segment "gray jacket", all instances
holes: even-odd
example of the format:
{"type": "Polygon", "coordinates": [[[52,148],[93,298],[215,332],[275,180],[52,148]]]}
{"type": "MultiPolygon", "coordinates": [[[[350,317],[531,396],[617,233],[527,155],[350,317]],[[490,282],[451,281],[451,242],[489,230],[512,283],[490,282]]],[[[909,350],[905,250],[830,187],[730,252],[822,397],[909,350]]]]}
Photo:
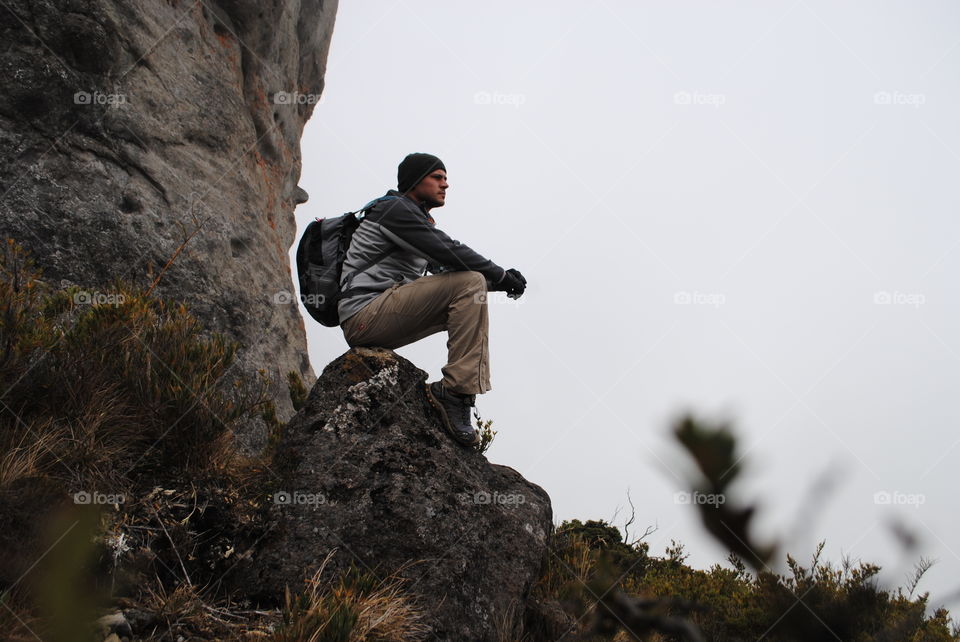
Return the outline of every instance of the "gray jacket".
{"type": "Polygon", "coordinates": [[[504,269],[438,229],[428,212],[414,201],[395,190],[389,190],[386,195],[398,197],[377,203],[367,213],[354,233],[343,264],[341,286],[344,296],[339,303],[338,310],[341,323],[352,316],[395,283],[409,283],[425,275],[428,270],[433,273],[468,270],[480,272],[492,283],[500,282],[505,274],[504,269]],[[386,250],[392,250],[389,254],[361,273],[356,269],[386,250]]]}

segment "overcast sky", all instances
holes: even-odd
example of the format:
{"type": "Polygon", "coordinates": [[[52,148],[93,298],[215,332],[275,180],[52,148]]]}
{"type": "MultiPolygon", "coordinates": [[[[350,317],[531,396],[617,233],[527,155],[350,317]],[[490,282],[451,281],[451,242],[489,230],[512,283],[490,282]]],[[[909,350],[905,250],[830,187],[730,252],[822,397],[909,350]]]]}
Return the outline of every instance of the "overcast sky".
{"type": "MultiPolygon", "coordinates": [[[[658,556],[673,538],[686,544],[692,564],[706,569],[727,554],[705,534],[693,509],[676,498],[685,486],[686,461],[670,437],[671,421],[683,411],[732,422],[747,458],[741,496],[761,502],[760,535],[786,538],[790,554],[806,563],[820,539],[834,563],[843,555],[884,566],[883,581],[899,586],[921,554],[939,560],[920,586],[937,603],[960,609],[960,556],[957,463],[960,452],[960,313],[956,283],[960,260],[957,177],[960,166],[960,6],[955,2],[671,2],[444,2],[425,0],[340,2],[323,95],[303,138],[303,186],[311,199],[297,210],[298,224],[348,211],[395,187],[397,163],[409,152],[433,152],[447,164],[450,186],[445,207],[433,211],[440,228],[503,266],[521,269],[530,285],[519,302],[494,294],[490,305],[492,391],[478,398],[478,410],[499,432],[487,457],[519,471],[551,495],[556,519],[610,519],[631,493],[638,512],[634,531],[657,526],[647,541],[658,556]],[[905,555],[890,529],[891,519],[904,522],[920,540],[920,550],[905,555]],[[835,488],[798,518],[811,488],[826,474],[834,474],[835,488]]],[[[340,330],[321,327],[305,314],[312,366],[317,372],[347,349],[340,330]]],[[[445,332],[398,351],[438,379],[446,357],[445,332]]]]}

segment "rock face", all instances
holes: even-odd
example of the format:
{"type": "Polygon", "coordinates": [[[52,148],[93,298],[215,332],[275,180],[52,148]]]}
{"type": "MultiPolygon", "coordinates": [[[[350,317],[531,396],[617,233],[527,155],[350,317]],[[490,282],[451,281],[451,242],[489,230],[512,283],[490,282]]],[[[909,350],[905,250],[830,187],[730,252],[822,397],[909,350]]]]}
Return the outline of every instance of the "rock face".
{"type": "Polygon", "coordinates": [[[46,278],[56,285],[75,284],[90,290],[90,299],[103,295],[116,276],[148,285],[172,257],[176,257],[154,291],[161,296],[185,301],[209,329],[229,335],[243,346],[231,377],[263,369],[275,381],[271,391],[282,420],[294,414],[285,381],[291,369],[311,382],[303,322],[295,302],[288,253],[295,236],[294,208],[308,197],[297,185],[301,167],[299,140],[321,91],[337,0],[7,0],[0,9],[3,46],[0,63],[0,235],[13,238],[30,250],[46,278]]]}
{"type": "Polygon", "coordinates": [[[527,592],[540,571],[552,525],[552,510],[548,495],[511,468],[490,464],[480,452],[457,445],[443,430],[422,389],[426,374],[390,350],[352,349],[325,368],[306,405],[289,424],[275,458],[283,482],[273,510],[278,520],[277,535],[253,558],[258,575],[250,582],[269,594],[282,596],[285,585],[295,592],[303,589],[303,580],[313,575],[330,551],[337,551],[326,572],[332,574],[354,563],[382,577],[414,561],[403,572],[408,590],[421,596],[430,613],[434,634],[438,640],[497,640],[496,630],[522,616],[527,592]]]}

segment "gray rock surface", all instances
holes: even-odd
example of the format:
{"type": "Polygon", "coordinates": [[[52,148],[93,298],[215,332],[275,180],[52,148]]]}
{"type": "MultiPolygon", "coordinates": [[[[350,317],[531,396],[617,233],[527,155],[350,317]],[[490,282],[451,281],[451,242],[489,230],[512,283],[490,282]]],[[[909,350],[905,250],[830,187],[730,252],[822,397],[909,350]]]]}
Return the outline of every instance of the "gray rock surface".
{"type": "Polygon", "coordinates": [[[354,563],[383,577],[403,567],[407,590],[419,596],[429,612],[435,640],[497,640],[496,628],[523,616],[528,591],[540,572],[552,527],[552,507],[547,493],[511,468],[490,464],[480,452],[456,444],[443,430],[422,389],[426,374],[388,349],[352,349],[327,366],[302,409],[289,424],[274,460],[283,482],[273,512],[277,520],[274,532],[253,558],[254,577],[248,582],[270,596],[283,595],[284,586],[299,592],[331,551],[337,552],[324,571],[328,577],[354,563]]]}
{"type": "MultiPolygon", "coordinates": [[[[337,0],[6,0],[0,8],[0,83],[0,235],[13,238],[30,250],[46,279],[56,285],[77,284],[97,296],[117,276],[148,285],[173,256],[177,257],[154,290],[161,296],[185,301],[208,329],[224,333],[242,344],[239,360],[225,379],[262,370],[275,381],[271,392],[282,420],[294,414],[286,385],[286,372],[297,371],[309,384],[315,379],[307,359],[303,320],[289,293],[294,292],[288,253],[295,236],[294,208],[308,197],[297,185],[301,167],[299,137],[320,95],[337,0]]],[[[256,448],[264,432],[251,425],[240,437],[245,446],[256,448]]]]}

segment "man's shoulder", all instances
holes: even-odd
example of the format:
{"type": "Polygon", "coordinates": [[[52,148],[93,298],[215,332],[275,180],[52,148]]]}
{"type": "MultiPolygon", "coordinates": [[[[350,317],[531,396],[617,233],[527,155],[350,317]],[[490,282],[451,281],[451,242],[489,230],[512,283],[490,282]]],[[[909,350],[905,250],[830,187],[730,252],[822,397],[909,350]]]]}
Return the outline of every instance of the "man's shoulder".
{"type": "Polygon", "coordinates": [[[377,199],[373,207],[369,211],[368,216],[377,219],[385,216],[396,215],[413,215],[419,218],[426,219],[426,215],[420,206],[412,200],[399,192],[395,190],[389,190],[385,195],[377,199]]]}

